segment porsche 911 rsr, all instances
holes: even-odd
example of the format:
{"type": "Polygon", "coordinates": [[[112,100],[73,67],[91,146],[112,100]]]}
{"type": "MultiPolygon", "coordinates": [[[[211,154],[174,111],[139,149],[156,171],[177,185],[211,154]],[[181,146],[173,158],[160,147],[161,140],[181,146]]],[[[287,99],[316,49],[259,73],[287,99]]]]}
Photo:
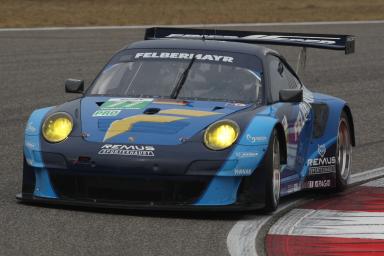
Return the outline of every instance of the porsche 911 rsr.
{"type": "Polygon", "coordinates": [[[305,87],[295,72],[280,54],[259,44],[268,44],[341,50],[351,54],[354,50],[354,38],[350,36],[187,29],[151,28],[146,31],[146,40],[134,43],[115,54],[84,93],[84,81],[71,79],[66,81],[66,92],[83,93],[81,97],[57,106],[38,109],[31,114],[25,130],[23,178],[22,193],[17,196],[21,201],[57,204],[123,208],[180,209],[248,209],[263,208],[269,211],[276,209],[280,197],[305,189],[326,189],[343,190],[347,185],[351,168],[351,151],[355,141],[351,110],[345,101],[331,96],[312,92],[305,87]]]}

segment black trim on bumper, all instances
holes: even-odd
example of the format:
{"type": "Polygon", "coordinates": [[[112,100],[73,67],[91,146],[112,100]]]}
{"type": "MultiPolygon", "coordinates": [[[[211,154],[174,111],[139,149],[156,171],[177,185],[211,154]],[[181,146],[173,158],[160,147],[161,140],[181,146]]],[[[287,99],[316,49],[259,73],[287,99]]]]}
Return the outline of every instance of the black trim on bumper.
{"type": "Polygon", "coordinates": [[[246,204],[238,204],[218,206],[189,205],[161,205],[139,204],[134,204],[112,203],[104,201],[82,201],[74,200],[52,199],[33,196],[33,194],[23,194],[21,193],[16,195],[16,199],[23,203],[30,203],[50,205],[63,206],[73,206],[77,207],[98,208],[120,209],[133,210],[143,210],[166,211],[232,211],[245,211],[262,209],[265,206],[261,204],[244,205],[246,204]]]}
{"type": "Polygon", "coordinates": [[[34,192],[36,180],[35,179],[35,173],[33,169],[26,161],[25,156],[23,156],[23,171],[22,188],[22,192],[25,193],[32,193],[34,192]]]}
{"type": "Polygon", "coordinates": [[[128,176],[100,175],[83,174],[50,169],[49,174],[52,185],[59,198],[64,200],[87,201],[104,201],[112,203],[133,204],[149,204],[153,205],[174,204],[180,204],[185,205],[192,204],[199,199],[209,185],[212,178],[211,176],[175,176],[153,175],[132,175],[128,176]]]}

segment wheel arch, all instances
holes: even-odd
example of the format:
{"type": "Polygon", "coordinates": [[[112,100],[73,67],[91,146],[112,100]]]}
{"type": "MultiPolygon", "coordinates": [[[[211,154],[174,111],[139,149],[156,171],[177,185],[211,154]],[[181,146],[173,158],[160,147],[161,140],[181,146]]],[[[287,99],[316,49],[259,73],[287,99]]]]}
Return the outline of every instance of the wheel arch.
{"type": "Polygon", "coordinates": [[[355,136],[355,132],[353,118],[352,113],[350,107],[346,104],[345,104],[342,110],[346,115],[348,119],[348,122],[350,126],[351,131],[350,134],[351,138],[352,146],[354,146],[356,145],[355,136]]]}
{"type": "Polygon", "coordinates": [[[286,164],[287,162],[287,146],[285,132],[282,124],[277,122],[274,128],[276,130],[280,144],[281,160],[281,164],[286,164]]]}

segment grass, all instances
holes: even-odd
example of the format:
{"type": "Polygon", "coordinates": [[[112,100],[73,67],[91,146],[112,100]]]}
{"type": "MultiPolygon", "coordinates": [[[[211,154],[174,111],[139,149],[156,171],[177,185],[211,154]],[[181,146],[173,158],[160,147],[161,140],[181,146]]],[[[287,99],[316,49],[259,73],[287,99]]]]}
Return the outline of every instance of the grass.
{"type": "Polygon", "coordinates": [[[109,0],[0,0],[0,27],[33,27],[56,26],[89,26],[110,25],[183,24],[234,23],[302,21],[373,20],[384,20],[384,0],[271,0],[239,0],[235,1],[221,0],[109,0]]]}

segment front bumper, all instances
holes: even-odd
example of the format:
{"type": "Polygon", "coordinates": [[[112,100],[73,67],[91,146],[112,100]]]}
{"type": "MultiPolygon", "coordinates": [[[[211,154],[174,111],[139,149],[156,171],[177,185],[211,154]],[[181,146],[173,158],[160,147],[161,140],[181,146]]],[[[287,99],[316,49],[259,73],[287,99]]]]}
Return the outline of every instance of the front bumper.
{"type": "MultiPolygon", "coordinates": [[[[128,157],[117,155],[110,155],[98,154],[103,143],[91,143],[77,137],[70,138],[58,144],[50,144],[36,136],[26,136],[24,151],[25,155],[23,179],[22,201],[49,202],[77,205],[78,203],[92,206],[103,205],[107,207],[115,204],[119,208],[178,208],[203,208],[207,207],[251,209],[263,207],[265,181],[264,177],[256,178],[252,176],[234,176],[233,169],[245,167],[238,164],[242,161],[251,160],[251,158],[245,158],[240,161],[235,158],[228,159],[232,149],[221,151],[209,151],[200,143],[184,143],[177,146],[156,146],[155,157],[128,157]]],[[[259,176],[265,173],[260,170],[254,173],[259,176]]]]}
{"type": "Polygon", "coordinates": [[[22,193],[18,195],[17,199],[23,202],[94,207],[128,209],[178,210],[245,210],[258,209],[264,207],[264,196],[250,196],[256,194],[243,184],[254,184],[246,177],[220,177],[203,175],[197,176],[186,175],[182,176],[154,175],[103,175],[92,173],[86,173],[72,172],[67,170],[38,168],[32,167],[25,160],[24,167],[22,193]]]}

